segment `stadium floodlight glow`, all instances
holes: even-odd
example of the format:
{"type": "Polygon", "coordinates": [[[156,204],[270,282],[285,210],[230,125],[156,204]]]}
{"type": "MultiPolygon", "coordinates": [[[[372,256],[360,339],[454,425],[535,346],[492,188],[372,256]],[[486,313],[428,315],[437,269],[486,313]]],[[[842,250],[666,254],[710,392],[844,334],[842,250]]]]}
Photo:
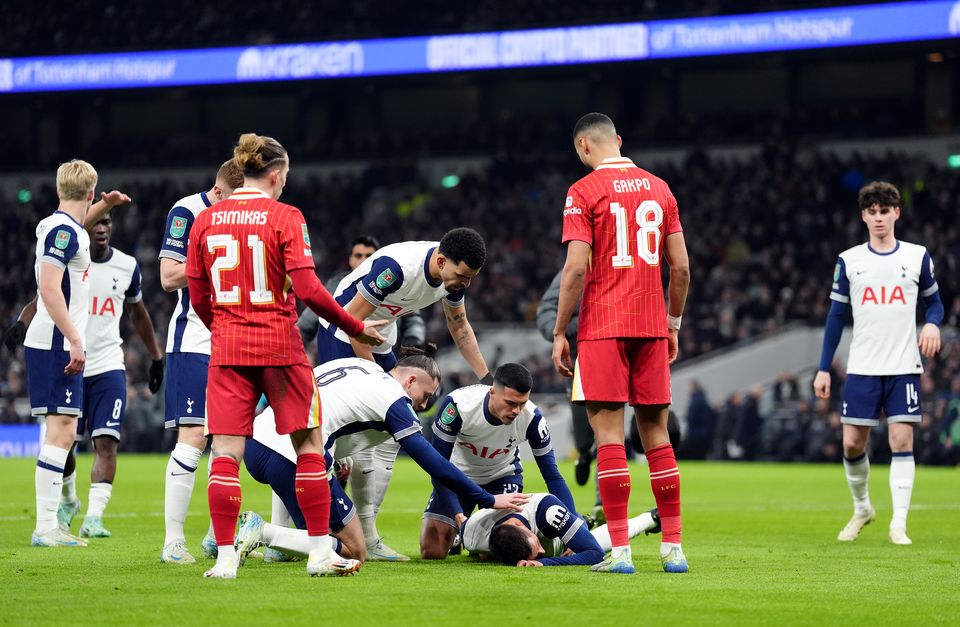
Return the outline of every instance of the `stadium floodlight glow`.
{"type": "Polygon", "coordinates": [[[18,201],[22,204],[29,203],[32,199],[32,193],[29,189],[25,188],[21,188],[18,192],[18,201]]]}
{"type": "Polygon", "coordinates": [[[513,68],[752,53],[960,38],[960,0],[937,0],[925,2],[904,2],[711,17],[556,28],[300,44],[0,59],[0,93],[85,90],[325,79],[342,77],[423,74],[441,72],[513,68]]]}
{"type": "Polygon", "coordinates": [[[947,160],[949,167],[956,169],[960,169],[960,154],[950,154],[947,160]]]}
{"type": "Polygon", "coordinates": [[[455,174],[451,174],[443,177],[441,181],[441,186],[447,189],[451,189],[459,185],[461,178],[455,174]]]}

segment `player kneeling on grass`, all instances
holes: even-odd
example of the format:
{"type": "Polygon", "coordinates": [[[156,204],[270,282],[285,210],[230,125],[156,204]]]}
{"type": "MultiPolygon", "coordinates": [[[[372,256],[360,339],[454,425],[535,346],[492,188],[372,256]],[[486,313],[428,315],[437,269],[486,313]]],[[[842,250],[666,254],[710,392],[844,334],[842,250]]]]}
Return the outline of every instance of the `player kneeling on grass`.
{"type": "MultiPolygon", "coordinates": [[[[601,562],[612,547],[607,524],[590,531],[584,520],[566,506],[555,496],[545,493],[532,494],[529,501],[519,513],[514,514],[492,510],[481,510],[468,518],[457,513],[464,548],[484,559],[493,558],[505,564],[522,567],[594,565],[601,562]]],[[[628,535],[631,540],[642,532],[649,534],[660,532],[660,521],[656,509],[628,519],[628,535]]]]}
{"type": "MultiPolygon", "coordinates": [[[[346,358],[325,363],[314,369],[325,419],[323,425],[327,466],[392,439],[437,482],[464,498],[498,510],[519,511],[530,497],[517,493],[493,495],[476,484],[434,449],[423,437],[415,411],[424,409],[440,384],[440,372],[435,360],[426,354],[413,354],[405,357],[387,374],[375,363],[359,358],[346,358]]],[[[250,474],[260,482],[270,484],[296,522],[298,505],[294,490],[295,456],[289,441],[277,434],[272,410],[268,408],[255,419],[253,439],[248,443],[244,460],[250,474]]],[[[257,514],[250,512],[244,515],[237,539],[237,547],[241,560],[260,544],[294,553],[304,553],[308,545],[305,532],[265,523],[257,514]]],[[[331,528],[341,543],[342,555],[363,561],[366,557],[366,544],[351,502],[334,479],[331,483],[331,528]]]]}

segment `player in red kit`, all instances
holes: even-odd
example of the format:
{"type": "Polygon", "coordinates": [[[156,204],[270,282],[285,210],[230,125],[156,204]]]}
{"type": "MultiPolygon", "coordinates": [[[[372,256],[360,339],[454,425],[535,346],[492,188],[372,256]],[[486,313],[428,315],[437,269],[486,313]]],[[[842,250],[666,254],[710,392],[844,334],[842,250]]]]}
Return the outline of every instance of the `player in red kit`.
{"type": "Polygon", "coordinates": [[[620,155],[621,140],[610,118],[598,112],[584,115],[574,128],[574,144],[581,161],[593,171],[569,188],[563,212],[563,242],[567,244],[567,257],[562,273],[557,318],[553,334],[553,361],[560,374],[573,377],[572,401],[585,403],[597,445],[598,485],[614,548],[604,561],[591,568],[597,572],[634,573],[628,535],[627,516],[630,482],[624,445],[624,403],[632,405],[650,471],[650,479],[662,523],[661,563],[666,572],[687,572],[687,563],[681,547],[680,476],[667,430],[668,408],[671,401],[669,365],[677,358],[677,337],[689,283],[689,264],[675,198],[665,182],[620,155]],[[580,294],[577,365],[571,370],[569,343],[564,335],[580,294]],[[660,264],[664,257],[670,269],[669,314],[665,307],[660,264]]]}
{"type": "Polygon", "coordinates": [[[314,311],[361,341],[378,345],[382,340],[373,323],[364,323],[345,312],[326,291],[315,274],[309,236],[303,215],[297,208],[278,202],[290,167],[286,151],[275,139],[251,134],[242,134],[233,155],[244,174],[244,185],[225,200],[202,212],[194,223],[189,240],[186,271],[191,301],[199,317],[211,331],[211,354],[207,388],[207,432],[213,436],[213,460],[208,483],[208,501],[218,548],[217,564],[204,577],[236,578],[238,562],[234,546],[234,532],[241,503],[239,460],[243,458],[246,438],[252,436],[255,406],[264,393],[275,411],[278,433],[289,434],[297,454],[296,492],[312,543],[306,571],[312,575],[344,575],[359,570],[359,562],[342,558],[334,552],[328,533],[330,497],[320,429],[321,408],[315,380],[296,326],[297,316],[294,293],[314,311]]]}

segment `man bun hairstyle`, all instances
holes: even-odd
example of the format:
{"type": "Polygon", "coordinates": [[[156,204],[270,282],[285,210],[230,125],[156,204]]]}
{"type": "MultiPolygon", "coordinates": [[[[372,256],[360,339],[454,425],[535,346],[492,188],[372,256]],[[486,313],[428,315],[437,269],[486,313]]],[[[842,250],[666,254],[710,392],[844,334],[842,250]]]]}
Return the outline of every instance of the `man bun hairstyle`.
{"type": "Polygon", "coordinates": [[[437,345],[432,343],[427,342],[423,348],[408,346],[401,347],[400,351],[402,358],[397,362],[396,367],[405,367],[418,369],[423,371],[433,379],[439,382],[441,381],[441,372],[438,364],[434,358],[437,351],[437,345]]]}
{"type": "Polygon", "coordinates": [[[278,141],[271,137],[258,135],[254,133],[246,133],[241,135],[234,149],[234,160],[245,176],[253,178],[260,178],[272,170],[281,166],[288,152],[278,141]]]}
{"type": "Polygon", "coordinates": [[[491,555],[498,561],[509,566],[516,566],[519,561],[528,559],[531,552],[531,547],[526,535],[516,526],[508,524],[499,524],[491,531],[489,542],[491,555]]]}
{"type": "Polygon", "coordinates": [[[500,366],[496,369],[494,376],[494,384],[504,387],[512,389],[522,394],[529,392],[532,388],[532,377],[530,373],[523,365],[516,363],[508,363],[500,366]]]}
{"type": "Polygon", "coordinates": [[[486,258],[486,251],[484,239],[476,230],[465,227],[459,227],[449,231],[444,235],[439,244],[439,252],[456,265],[463,261],[470,268],[474,270],[480,270],[484,265],[486,258]]]}
{"type": "Polygon", "coordinates": [[[231,189],[236,189],[243,186],[244,179],[244,175],[243,171],[237,163],[235,159],[229,159],[222,164],[219,169],[216,176],[216,181],[222,181],[228,185],[231,189]]]}
{"type": "Polygon", "coordinates": [[[606,135],[616,136],[616,128],[611,118],[603,113],[595,112],[591,112],[581,117],[575,125],[573,132],[573,139],[576,140],[580,135],[593,133],[597,131],[601,131],[606,135]]]}
{"type": "Polygon", "coordinates": [[[874,205],[895,207],[899,207],[901,199],[898,189],[891,183],[884,181],[874,181],[865,185],[859,190],[858,197],[858,204],[860,209],[863,210],[874,205]]]}

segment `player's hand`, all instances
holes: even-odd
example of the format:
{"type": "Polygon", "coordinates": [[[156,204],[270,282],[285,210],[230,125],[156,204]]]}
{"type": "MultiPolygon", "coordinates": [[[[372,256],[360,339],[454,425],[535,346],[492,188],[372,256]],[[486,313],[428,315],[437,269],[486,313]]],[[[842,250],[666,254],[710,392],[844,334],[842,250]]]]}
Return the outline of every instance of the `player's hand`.
{"type": "Polygon", "coordinates": [[[152,361],[149,369],[148,388],[152,394],[156,394],[159,390],[162,384],[164,377],[164,371],[165,361],[162,357],[161,359],[152,361]]]}
{"type": "Polygon", "coordinates": [[[813,387],[817,398],[826,399],[830,397],[831,377],[829,372],[825,371],[818,371],[813,382],[813,387]]]}
{"type": "Polygon", "coordinates": [[[467,518],[462,512],[458,512],[454,518],[456,523],[458,527],[462,527],[467,520],[467,518]]]}
{"type": "Polygon", "coordinates": [[[668,340],[668,364],[672,364],[677,361],[678,353],[678,330],[669,329],[668,340]]]}
{"type": "Polygon", "coordinates": [[[554,336],[552,358],[555,368],[560,375],[567,377],[573,376],[569,342],[565,336],[561,334],[554,336]]]}
{"type": "Polygon", "coordinates": [[[336,478],[341,484],[345,484],[352,472],[353,460],[349,456],[335,461],[336,478]]]}
{"type": "Polygon", "coordinates": [[[64,368],[64,374],[72,376],[82,373],[85,365],[85,349],[80,341],[70,342],[69,356],[70,358],[69,364],[64,368]]]}
{"type": "Polygon", "coordinates": [[[530,500],[530,495],[522,493],[511,493],[507,494],[499,494],[494,496],[494,500],[493,509],[503,509],[515,511],[521,511],[523,506],[530,500]]]}
{"type": "Polygon", "coordinates": [[[918,344],[922,355],[929,358],[935,356],[939,351],[941,347],[941,337],[939,327],[931,323],[927,323],[923,327],[920,334],[918,344]]]}
{"type": "Polygon", "coordinates": [[[113,190],[113,191],[101,193],[101,201],[111,208],[122,204],[126,204],[132,202],[131,197],[117,190],[113,190]]]}
{"type": "Polygon", "coordinates": [[[534,560],[521,560],[515,565],[518,567],[543,567],[543,564],[541,562],[534,560]]]}
{"type": "Polygon", "coordinates": [[[15,352],[18,346],[22,344],[24,340],[26,332],[26,326],[23,321],[19,320],[5,330],[2,337],[2,342],[11,352],[15,352]]]}
{"type": "Polygon", "coordinates": [[[381,345],[385,339],[377,330],[379,327],[383,327],[391,321],[386,320],[378,320],[374,321],[364,321],[364,331],[353,339],[361,343],[376,346],[381,345]]]}

